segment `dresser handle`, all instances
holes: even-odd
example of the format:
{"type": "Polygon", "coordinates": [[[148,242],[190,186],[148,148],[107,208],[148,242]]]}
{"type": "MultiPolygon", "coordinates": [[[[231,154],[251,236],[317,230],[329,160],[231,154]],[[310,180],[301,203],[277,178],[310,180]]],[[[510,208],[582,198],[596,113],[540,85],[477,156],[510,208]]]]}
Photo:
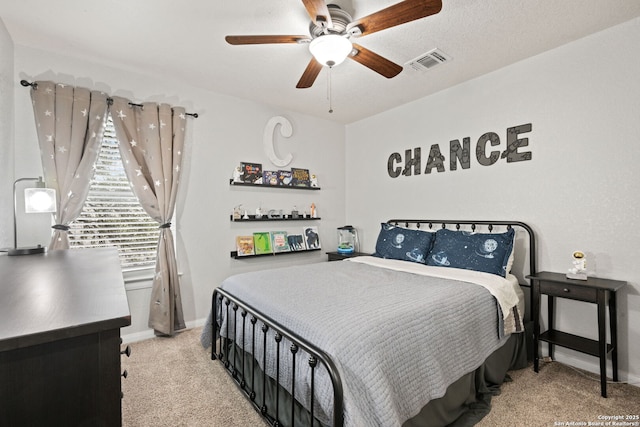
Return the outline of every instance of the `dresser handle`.
{"type": "Polygon", "coordinates": [[[125,369],[121,375],[122,377],[126,379],[128,377],[128,373],[126,369],[125,369]]]}
{"type": "Polygon", "coordinates": [[[132,352],[131,348],[128,344],[124,350],[119,353],[125,355],[129,358],[132,352]]]}
{"type": "Polygon", "coordinates": [[[563,291],[567,293],[571,292],[570,291],[568,288],[564,288],[563,291]]]}

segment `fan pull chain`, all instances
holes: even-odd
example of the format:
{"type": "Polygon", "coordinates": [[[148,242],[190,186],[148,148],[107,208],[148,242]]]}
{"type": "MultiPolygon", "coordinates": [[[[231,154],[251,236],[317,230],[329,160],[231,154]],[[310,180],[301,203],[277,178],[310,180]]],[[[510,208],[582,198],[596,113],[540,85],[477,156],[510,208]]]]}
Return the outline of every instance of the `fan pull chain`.
{"type": "Polygon", "coordinates": [[[333,114],[332,101],[332,96],[331,79],[331,75],[332,67],[328,67],[327,80],[327,97],[329,101],[329,108],[328,112],[333,114]]]}

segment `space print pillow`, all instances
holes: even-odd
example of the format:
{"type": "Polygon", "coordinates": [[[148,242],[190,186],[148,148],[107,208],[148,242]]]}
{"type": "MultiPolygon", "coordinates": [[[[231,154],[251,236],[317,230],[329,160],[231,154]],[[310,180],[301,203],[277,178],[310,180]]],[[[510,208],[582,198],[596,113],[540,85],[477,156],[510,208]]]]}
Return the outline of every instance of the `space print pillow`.
{"type": "Polygon", "coordinates": [[[475,233],[464,231],[456,231],[445,229],[439,229],[435,234],[435,241],[431,250],[427,257],[427,265],[434,266],[442,266],[480,271],[506,277],[508,260],[513,250],[515,231],[511,229],[504,233],[475,233]]]}
{"type": "Polygon", "coordinates": [[[424,264],[432,244],[433,237],[435,233],[414,229],[410,229],[396,226],[386,223],[382,223],[381,228],[376,245],[376,250],[373,256],[382,258],[403,260],[415,262],[424,264]]]}

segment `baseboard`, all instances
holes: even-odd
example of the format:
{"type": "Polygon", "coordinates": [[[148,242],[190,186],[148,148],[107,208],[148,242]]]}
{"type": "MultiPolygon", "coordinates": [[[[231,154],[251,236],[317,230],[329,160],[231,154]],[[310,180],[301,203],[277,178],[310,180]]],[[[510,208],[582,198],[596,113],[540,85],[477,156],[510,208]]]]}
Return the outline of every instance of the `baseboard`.
{"type": "MultiPolygon", "coordinates": [[[[124,344],[132,343],[149,339],[156,337],[153,329],[148,329],[146,330],[122,335],[122,340],[124,344]]],[[[197,319],[198,320],[190,321],[186,322],[186,329],[190,329],[202,326],[205,324],[207,318],[197,319]]]]}
{"type": "MultiPolygon", "coordinates": [[[[597,358],[594,358],[594,361],[588,361],[579,357],[572,357],[572,355],[565,353],[559,354],[561,349],[555,349],[554,359],[560,363],[578,368],[593,374],[594,378],[599,378],[599,364],[597,358]]],[[[640,377],[630,374],[629,373],[619,369],[619,381],[625,383],[638,387],[640,387],[640,377]]],[[[607,374],[610,379],[611,376],[611,363],[609,359],[607,361],[607,374]]]]}

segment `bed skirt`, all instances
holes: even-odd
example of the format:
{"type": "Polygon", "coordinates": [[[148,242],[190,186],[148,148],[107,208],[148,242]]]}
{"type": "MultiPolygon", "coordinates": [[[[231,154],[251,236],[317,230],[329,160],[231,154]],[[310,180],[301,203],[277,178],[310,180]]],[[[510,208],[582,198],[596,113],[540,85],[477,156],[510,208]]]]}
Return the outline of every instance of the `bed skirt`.
{"type": "MultiPolygon", "coordinates": [[[[507,371],[527,367],[527,336],[529,332],[527,327],[525,333],[512,334],[505,344],[489,356],[482,365],[475,370],[464,375],[448,387],[445,396],[431,401],[415,416],[403,423],[402,427],[454,427],[473,426],[490,412],[492,396],[499,394],[501,384],[508,379],[507,371]]],[[[257,361],[247,352],[243,354],[243,350],[227,339],[222,338],[228,351],[230,364],[227,369],[237,384],[257,410],[272,424],[277,418],[280,426],[319,426],[324,425],[316,419],[311,423],[309,412],[296,401],[291,405],[292,397],[285,389],[277,385],[276,381],[265,375],[266,384],[263,380],[263,373],[257,361]],[[238,366],[233,366],[233,361],[237,360],[238,366]],[[240,377],[239,372],[244,372],[244,378],[240,377]],[[232,355],[237,352],[237,358],[232,355]],[[242,370],[242,360],[245,366],[242,370]]]]}
{"type": "Polygon", "coordinates": [[[441,398],[433,400],[423,407],[419,414],[405,422],[401,427],[434,427],[438,426],[461,427],[472,426],[476,424],[491,411],[491,397],[499,394],[501,384],[506,380],[510,380],[506,371],[527,368],[527,353],[526,336],[529,332],[525,329],[525,333],[512,334],[505,344],[489,356],[482,365],[475,370],[463,376],[448,387],[445,395],[441,398]]]}

